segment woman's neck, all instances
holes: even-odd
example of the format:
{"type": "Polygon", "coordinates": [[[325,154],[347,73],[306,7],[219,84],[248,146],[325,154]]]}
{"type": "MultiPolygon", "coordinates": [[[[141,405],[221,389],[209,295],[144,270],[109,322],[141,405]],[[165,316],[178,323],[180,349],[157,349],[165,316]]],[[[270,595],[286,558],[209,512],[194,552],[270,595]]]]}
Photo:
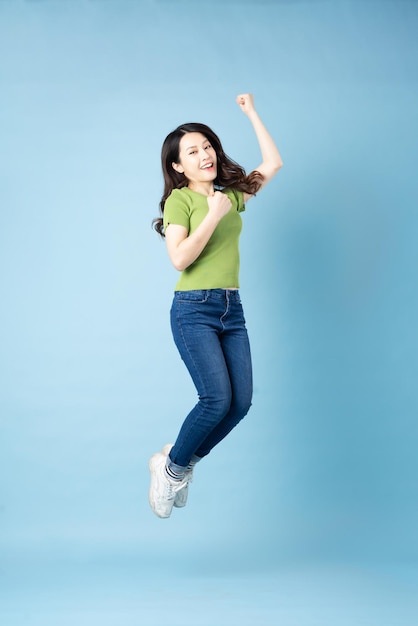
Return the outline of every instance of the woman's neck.
{"type": "Polygon", "coordinates": [[[213,182],[205,183],[199,183],[191,182],[188,184],[188,188],[194,191],[203,195],[210,196],[214,195],[214,186],[213,182]]]}

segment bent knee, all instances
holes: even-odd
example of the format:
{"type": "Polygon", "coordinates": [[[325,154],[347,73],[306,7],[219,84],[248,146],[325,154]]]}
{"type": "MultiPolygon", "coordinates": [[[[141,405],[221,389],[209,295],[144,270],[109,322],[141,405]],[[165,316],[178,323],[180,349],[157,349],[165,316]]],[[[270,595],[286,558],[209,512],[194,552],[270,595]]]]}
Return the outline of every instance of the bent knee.
{"type": "Polygon", "coordinates": [[[210,397],[200,398],[200,402],[204,407],[206,413],[212,415],[213,419],[214,418],[222,419],[229,411],[231,406],[232,399],[230,395],[226,394],[227,395],[219,395],[214,397],[210,397]]]}
{"type": "Polygon", "coordinates": [[[231,411],[238,417],[238,421],[242,419],[246,416],[250,409],[252,405],[251,398],[236,398],[231,405],[231,411]]]}

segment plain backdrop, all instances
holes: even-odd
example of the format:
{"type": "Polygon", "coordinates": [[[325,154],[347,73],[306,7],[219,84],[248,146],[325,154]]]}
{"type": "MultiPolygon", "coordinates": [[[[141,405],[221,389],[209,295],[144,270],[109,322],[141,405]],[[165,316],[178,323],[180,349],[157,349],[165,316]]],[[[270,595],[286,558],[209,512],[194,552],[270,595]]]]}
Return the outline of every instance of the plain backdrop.
{"type": "Polygon", "coordinates": [[[122,0],[1,0],[0,5],[0,539],[4,579],[18,586],[21,574],[49,561],[66,568],[72,563],[138,563],[145,569],[233,576],[235,572],[273,571],[285,562],[415,563],[418,549],[417,369],[418,364],[417,207],[418,3],[411,0],[262,1],[122,0]],[[163,243],[151,229],[162,191],[159,155],[163,138],[181,122],[202,121],[218,132],[227,153],[250,171],[261,161],[250,123],[235,104],[237,93],[252,92],[260,115],[279,146],[285,165],[276,178],[246,207],[241,245],[241,291],[253,353],[255,390],[252,410],[238,428],[198,467],[187,507],[163,522],[152,514],[147,501],[149,456],[175,437],[182,420],[195,402],[195,392],[171,338],[168,314],[177,274],[170,264],[163,243]]]}

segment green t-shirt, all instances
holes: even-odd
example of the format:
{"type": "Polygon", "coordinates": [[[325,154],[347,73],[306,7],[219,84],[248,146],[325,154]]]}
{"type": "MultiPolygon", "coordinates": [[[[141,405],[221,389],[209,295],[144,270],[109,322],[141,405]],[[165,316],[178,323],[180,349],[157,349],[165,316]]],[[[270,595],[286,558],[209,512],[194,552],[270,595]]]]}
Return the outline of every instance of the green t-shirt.
{"type": "MultiPolygon", "coordinates": [[[[240,212],[245,210],[242,192],[224,188],[223,192],[230,198],[232,205],[230,211],[222,218],[199,257],[187,268],[183,271],[175,288],[178,291],[224,288],[239,288],[239,267],[240,263],[238,242],[242,227],[240,212]]],[[[206,196],[185,187],[179,189],[174,189],[166,201],[164,209],[164,229],[169,223],[184,226],[187,230],[189,235],[193,233],[207,214],[209,209],[206,196]]]]}

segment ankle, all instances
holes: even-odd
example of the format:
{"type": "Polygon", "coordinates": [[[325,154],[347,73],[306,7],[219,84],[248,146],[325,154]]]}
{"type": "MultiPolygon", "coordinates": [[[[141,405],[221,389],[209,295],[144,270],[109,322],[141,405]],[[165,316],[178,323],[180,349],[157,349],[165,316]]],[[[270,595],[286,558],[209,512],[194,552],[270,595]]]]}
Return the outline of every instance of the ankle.
{"type": "Polygon", "coordinates": [[[187,469],[188,468],[177,465],[171,461],[170,457],[167,457],[167,461],[165,467],[165,473],[168,478],[171,482],[179,483],[184,479],[187,469]]]}
{"type": "Polygon", "coordinates": [[[194,454],[189,463],[187,467],[188,472],[189,471],[192,471],[197,463],[201,460],[201,457],[198,456],[194,454]]]}

